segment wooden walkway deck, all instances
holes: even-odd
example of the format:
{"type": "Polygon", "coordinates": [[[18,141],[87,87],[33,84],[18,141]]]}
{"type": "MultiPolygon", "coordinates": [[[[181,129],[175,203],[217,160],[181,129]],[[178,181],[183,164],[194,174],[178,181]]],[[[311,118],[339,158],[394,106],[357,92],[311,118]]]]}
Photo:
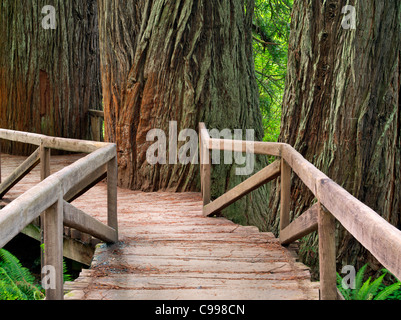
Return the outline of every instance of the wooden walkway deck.
{"type": "MultiPolygon", "coordinates": [[[[91,268],[83,271],[77,281],[64,285],[68,292],[65,299],[94,300],[238,300],[313,300],[318,299],[318,283],[311,283],[309,269],[297,261],[293,253],[280,245],[279,241],[270,233],[261,233],[256,227],[243,227],[221,218],[205,218],[202,214],[202,200],[200,194],[144,193],[118,189],[118,210],[120,242],[110,246],[103,244],[97,246],[91,268]]],[[[107,213],[105,204],[107,191],[105,183],[100,183],[72,204],[102,221],[106,222],[107,213]]],[[[11,200],[39,181],[39,170],[37,167],[14,188],[6,197],[6,201],[11,200]]],[[[12,157],[3,154],[1,159],[3,178],[26,158],[12,157]]],[[[52,156],[51,161],[52,173],[77,160],[78,156],[52,156]]]]}

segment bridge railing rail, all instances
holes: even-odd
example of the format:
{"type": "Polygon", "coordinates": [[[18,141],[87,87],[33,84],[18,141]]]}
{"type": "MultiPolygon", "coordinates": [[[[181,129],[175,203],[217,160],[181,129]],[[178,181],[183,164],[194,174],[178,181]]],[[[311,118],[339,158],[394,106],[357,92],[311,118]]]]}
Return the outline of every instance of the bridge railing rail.
{"type": "Polygon", "coordinates": [[[43,231],[44,255],[43,253],[44,266],[51,267],[55,272],[55,282],[46,288],[46,300],[62,300],[64,296],[63,283],[63,226],[71,227],[109,243],[118,242],[117,199],[117,156],[115,144],[50,137],[37,134],[0,129],[0,139],[35,145],[39,148],[8,177],[0,185],[0,198],[5,194],[37,165],[41,164],[41,182],[0,210],[0,249],[4,246],[37,218],[41,216],[41,223],[43,231]],[[72,201],[84,193],[107,175],[107,226],[72,205],[72,201]],[[71,165],[51,175],[50,170],[50,149],[89,154],[71,165]]]}
{"type": "Polygon", "coordinates": [[[199,123],[200,140],[201,178],[202,191],[204,206],[203,211],[205,216],[209,216],[222,210],[242,197],[266,183],[280,177],[280,242],[284,245],[288,245],[317,230],[319,237],[320,296],[321,300],[336,300],[341,298],[337,290],[336,271],[336,255],[335,238],[336,220],[340,222],[349,233],[357,240],[385,267],[400,280],[401,278],[401,231],[388,222],[373,210],[353,196],[310,163],[290,145],[281,143],[272,143],[219,139],[212,139],[204,123],[199,123]],[[274,156],[279,159],[215,200],[211,202],[211,175],[212,165],[210,153],[213,150],[240,152],[251,152],[255,154],[274,156]],[[317,198],[317,203],[291,223],[290,219],[291,189],[291,179],[294,172],[317,198]]]}

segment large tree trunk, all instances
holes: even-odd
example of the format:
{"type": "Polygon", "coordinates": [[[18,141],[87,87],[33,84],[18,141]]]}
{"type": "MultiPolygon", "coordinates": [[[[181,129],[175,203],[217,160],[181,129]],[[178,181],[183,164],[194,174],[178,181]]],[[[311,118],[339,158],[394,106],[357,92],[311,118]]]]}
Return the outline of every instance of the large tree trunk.
{"type": "MultiPolygon", "coordinates": [[[[342,9],[349,1],[309,1],[299,0],[294,3],[292,27],[289,49],[288,77],[283,106],[282,130],[280,140],[291,144],[311,162],[335,181],[394,225],[401,229],[401,186],[400,182],[401,136],[401,110],[400,93],[401,71],[401,7],[399,1],[350,1],[356,7],[356,30],[342,28],[342,9]]],[[[341,227],[337,229],[338,268],[347,264],[358,266],[368,258],[373,261],[362,247],[341,227]]],[[[314,198],[297,178],[292,185],[292,215],[297,216],[310,207],[314,198]]],[[[313,264],[317,262],[316,246],[317,240],[315,234],[303,241],[304,260],[313,264]]],[[[270,224],[274,231],[278,229],[279,196],[273,192],[274,197],[271,205],[273,209],[270,224]]]]}
{"type": "MultiPolygon", "coordinates": [[[[101,109],[100,62],[98,50],[97,0],[70,1],[56,0],[33,0],[25,1],[3,0],[0,5],[0,127],[9,129],[39,133],[54,136],[83,139],[89,138],[89,123],[88,108],[101,109]],[[54,6],[56,15],[56,29],[43,29],[42,22],[49,12],[42,13],[42,8],[48,5],[54,6]]],[[[10,153],[25,154],[31,151],[31,147],[26,145],[3,143],[3,151],[10,153]]]]}
{"type": "MultiPolygon", "coordinates": [[[[258,102],[258,90],[254,76],[251,29],[253,9],[253,1],[246,1],[247,11],[243,0],[230,1],[188,0],[167,1],[159,0],[119,1],[99,0],[99,13],[102,78],[105,113],[105,134],[108,141],[117,142],[119,155],[119,181],[121,186],[145,191],[168,190],[181,192],[199,189],[199,166],[175,164],[165,165],[149,165],[145,155],[153,142],[146,142],[147,133],[153,129],[160,129],[169,134],[169,121],[177,121],[177,132],[186,129],[197,129],[199,121],[205,121],[209,129],[255,129],[258,141],[264,138],[258,102]]],[[[263,224],[266,212],[265,188],[252,197],[230,208],[230,212],[238,212],[237,221],[263,224]],[[255,210],[255,218],[246,216],[251,210],[255,210]]],[[[214,167],[213,195],[216,197],[240,182],[243,177],[236,176],[234,166],[219,165],[214,167]]],[[[257,161],[256,169],[266,164],[266,160],[262,158],[257,161]]]]}

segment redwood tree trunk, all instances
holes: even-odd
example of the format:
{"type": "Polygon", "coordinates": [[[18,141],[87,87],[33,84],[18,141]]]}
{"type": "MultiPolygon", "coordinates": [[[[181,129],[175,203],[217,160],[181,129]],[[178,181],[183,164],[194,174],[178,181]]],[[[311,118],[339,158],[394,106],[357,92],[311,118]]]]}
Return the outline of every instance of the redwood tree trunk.
{"type": "MultiPolygon", "coordinates": [[[[121,1],[99,0],[99,14],[102,79],[105,114],[105,134],[107,140],[118,144],[119,182],[122,187],[147,191],[167,190],[180,191],[199,190],[199,166],[177,164],[151,165],[147,162],[146,153],[153,142],[146,142],[147,133],[153,129],[160,129],[169,134],[169,121],[176,121],[178,132],[184,129],[197,129],[199,121],[204,121],[209,129],[255,129],[258,141],[264,137],[258,102],[258,90],[254,75],[251,28],[254,1],[203,0],[151,1],[121,1]]],[[[239,221],[264,225],[266,210],[266,188],[227,210],[239,221]],[[253,216],[247,216],[252,211],[256,211],[253,216]]],[[[235,175],[234,165],[215,165],[214,169],[213,196],[217,197],[240,182],[244,178],[235,175]]],[[[266,165],[266,159],[257,159],[256,169],[266,165]]]]}
{"type": "MultiPolygon", "coordinates": [[[[25,1],[3,0],[0,5],[0,127],[10,129],[70,138],[85,139],[89,138],[89,125],[88,108],[96,109],[101,108],[100,68],[99,66],[97,10],[96,0],[71,1],[53,0],[31,0],[25,1]],[[42,13],[42,8],[48,5],[54,6],[56,15],[56,29],[44,29],[41,22],[49,13],[42,13]]],[[[2,151],[17,154],[25,154],[31,151],[31,146],[6,143],[4,143],[2,151]]]]}
{"type": "MultiPolygon", "coordinates": [[[[307,1],[301,0],[294,3],[292,27],[289,49],[288,77],[283,106],[282,130],[280,140],[293,146],[322,171],[360,200],[365,203],[394,225],[401,229],[401,186],[400,182],[401,136],[401,110],[400,93],[401,71],[401,7],[399,1],[307,1]],[[356,29],[343,29],[342,24],[343,19],[342,8],[348,4],[354,5],[356,10],[356,29]]],[[[338,268],[348,264],[359,266],[370,256],[341,226],[337,229],[338,268]]],[[[310,207],[314,198],[296,178],[292,186],[292,215],[297,216],[310,207]]],[[[304,239],[302,250],[306,262],[315,263],[317,258],[316,249],[316,235],[304,239]]],[[[273,191],[271,226],[277,232],[279,212],[279,196],[273,191]]]]}

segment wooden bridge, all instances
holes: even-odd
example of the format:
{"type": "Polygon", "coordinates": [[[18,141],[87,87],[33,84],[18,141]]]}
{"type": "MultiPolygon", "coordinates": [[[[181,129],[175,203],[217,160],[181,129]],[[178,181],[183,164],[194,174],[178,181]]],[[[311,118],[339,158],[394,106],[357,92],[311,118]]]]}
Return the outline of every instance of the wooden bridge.
{"type": "Polygon", "coordinates": [[[47,299],[152,299],[228,300],[232,299],[253,300],[290,299],[341,299],[336,287],[335,225],[336,219],[394,275],[401,279],[401,232],[352,196],[309,163],[288,144],[211,139],[205,125],[200,124],[200,145],[202,194],[142,193],[117,188],[116,146],[112,144],[64,139],[0,129],[0,139],[4,139],[37,145],[39,149],[27,159],[3,154],[1,160],[3,180],[0,186],[0,198],[4,207],[0,212],[0,248],[22,232],[45,242],[44,265],[55,266],[57,287],[46,289],[47,299]],[[281,230],[279,240],[270,233],[259,232],[258,228],[240,226],[222,218],[209,217],[262,185],[279,177],[281,182],[281,230]],[[210,196],[211,150],[226,150],[275,156],[278,160],[212,202],[210,196]],[[299,262],[291,244],[316,229],[319,233],[320,283],[311,283],[309,269],[299,262]],[[289,210],[292,172],[297,175],[319,200],[313,207],[291,223],[289,210]],[[90,269],[84,269],[77,281],[62,285],[62,255],[90,265],[90,269]],[[50,148],[78,153],[71,156],[50,156],[50,148]]]}

